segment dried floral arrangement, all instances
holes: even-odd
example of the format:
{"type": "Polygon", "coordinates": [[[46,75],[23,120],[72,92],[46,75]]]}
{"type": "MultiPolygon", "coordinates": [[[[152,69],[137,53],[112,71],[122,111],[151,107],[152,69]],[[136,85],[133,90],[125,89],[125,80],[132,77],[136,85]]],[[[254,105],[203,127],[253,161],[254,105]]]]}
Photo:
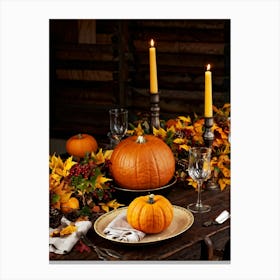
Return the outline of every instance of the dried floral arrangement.
{"type": "MultiPolygon", "coordinates": [[[[77,219],[79,217],[90,217],[96,213],[101,212],[105,212],[123,206],[114,199],[114,188],[111,187],[113,182],[109,171],[110,157],[113,151],[109,150],[103,151],[100,148],[98,152],[89,154],[83,159],[75,162],[71,156],[64,160],[58,155],[53,155],[49,157],[49,185],[50,217],[57,220],[52,222],[57,222],[61,217],[61,215],[65,215],[69,218],[77,219]]],[[[126,135],[135,135],[152,134],[162,139],[171,149],[177,162],[183,161],[188,158],[188,150],[193,146],[203,146],[204,118],[194,114],[193,119],[189,116],[179,116],[175,119],[171,119],[167,121],[161,121],[161,127],[150,129],[148,122],[145,118],[141,118],[134,123],[130,124],[131,128],[126,135]]],[[[230,186],[230,104],[226,104],[221,108],[217,108],[213,105],[214,115],[214,124],[213,129],[215,137],[212,147],[212,155],[211,159],[212,177],[222,190],[230,186]]],[[[188,176],[186,170],[178,165],[176,172],[177,179],[184,181],[196,188],[196,182],[188,176]]]]}
{"type": "MultiPolygon", "coordinates": [[[[189,116],[179,116],[175,119],[170,119],[167,121],[161,121],[161,125],[159,129],[154,128],[151,130],[147,119],[143,118],[130,125],[132,129],[127,132],[131,135],[139,135],[152,133],[167,143],[173,152],[177,163],[188,159],[188,152],[191,147],[196,146],[203,146],[204,118],[194,114],[193,119],[189,116]]],[[[223,189],[230,185],[230,104],[226,103],[220,108],[213,106],[214,116],[213,115],[214,121],[213,129],[215,137],[212,147],[211,163],[212,173],[212,180],[216,182],[222,191],[223,189]]],[[[196,188],[197,184],[192,178],[190,178],[185,170],[179,166],[177,169],[176,173],[178,180],[187,180],[189,185],[191,185],[196,188]]]]}
{"type": "Polygon", "coordinates": [[[78,162],[74,161],[72,156],[63,161],[60,156],[52,155],[49,159],[49,192],[50,196],[49,200],[50,204],[50,216],[55,218],[56,220],[60,219],[61,215],[64,215],[73,220],[80,216],[91,217],[92,214],[103,211],[107,212],[112,209],[115,209],[122,205],[117,202],[113,197],[114,188],[111,188],[112,179],[107,177],[110,161],[109,160],[112,150],[108,150],[104,152],[100,149],[96,154],[92,153],[78,162]]]}

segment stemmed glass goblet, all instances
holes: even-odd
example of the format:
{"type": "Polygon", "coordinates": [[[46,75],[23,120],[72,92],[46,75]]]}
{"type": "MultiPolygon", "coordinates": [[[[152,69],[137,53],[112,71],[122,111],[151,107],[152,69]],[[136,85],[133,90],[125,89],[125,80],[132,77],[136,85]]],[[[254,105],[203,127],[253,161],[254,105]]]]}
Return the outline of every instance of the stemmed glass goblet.
{"type": "Polygon", "coordinates": [[[117,108],[115,109],[111,109],[109,110],[110,120],[110,134],[111,138],[113,141],[114,145],[118,144],[124,136],[128,128],[128,110],[121,108],[117,108]]]}
{"type": "Polygon", "coordinates": [[[196,203],[192,203],[187,206],[187,208],[191,211],[195,213],[202,213],[207,212],[211,210],[211,206],[203,204],[201,198],[201,191],[202,185],[205,180],[207,180],[211,173],[211,149],[206,147],[192,147],[189,151],[189,155],[188,172],[191,178],[197,182],[198,184],[197,193],[198,191],[197,201],[196,203]]]}

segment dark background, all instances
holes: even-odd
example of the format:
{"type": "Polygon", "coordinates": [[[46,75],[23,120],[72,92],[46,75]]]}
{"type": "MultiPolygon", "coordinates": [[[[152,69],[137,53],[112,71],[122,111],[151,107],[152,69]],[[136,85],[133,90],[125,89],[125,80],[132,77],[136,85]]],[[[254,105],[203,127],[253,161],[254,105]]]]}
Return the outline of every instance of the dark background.
{"type": "Polygon", "coordinates": [[[104,139],[109,130],[109,120],[108,109],[115,107],[126,107],[129,111],[129,121],[133,121],[139,113],[148,114],[150,110],[149,87],[149,43],[151,38],[155,38],[157,51],[157,62],[158,84],[160,95],[160,119],[167,119],[181,115],[196,113],[201,116],[204,111],[204,74],[207,63],[211,64],[213,88],[213,105],[219,107],[230,100],[230,20],[223,20],[49,20],[50,36],[50,133],[51,145],[60,139],[64,140],[73,135],[81,132],[91,134],[98,139],[104,139]]]}

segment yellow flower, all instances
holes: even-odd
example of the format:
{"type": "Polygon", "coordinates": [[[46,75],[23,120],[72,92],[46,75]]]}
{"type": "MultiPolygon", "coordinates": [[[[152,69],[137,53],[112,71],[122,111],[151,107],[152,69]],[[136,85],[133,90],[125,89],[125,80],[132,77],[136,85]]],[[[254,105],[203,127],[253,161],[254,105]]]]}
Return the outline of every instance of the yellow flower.
{"type": "Polygon", "coordinates": [[[113,150],[106,150],[104,154],[104,156],[105,160],[110,159],[113,152],[113,150]]]}
{"type": "Polygon", "coordinates": [[[177,138],[173,140],[173,143],[181,145],[182,144],[186,143],[186,139],[182,138],[177,138]]]}
{"type": "Polygon", "coordinates": [[[63,173],[66,174],[63,176],[68,176],[69,174],[69,172],[72,166],[76,164],[76,162],[74,161],[72,161],[72,156],[68,158],[67,159],[64,163],[63,173]]]}
{"type": "Polygon", "coordinates": [[[104,160],[110,159],[110,158],[112,154],[113,150],[106,150],[103,154],[102,147],[98,152],[96,155],[93,151],[91,154],[91,157],[95,162],[97,165],[102,164],[106,161],[104,160]]]}
{"type": "Polygon", "coordinates": [[[116,201],[116,199],[110,201],[106,204],[111,208],[116,209],[121,206],[124,206],[124,204],[121,204],[116,201]]]}
{"type": "Polygon", "coordinates": [[[229,164],[230,162],[229,156],[225,154],[223,154],[219,156],[219,162],[220,162],[224,163],[229,164]]]}
{"type": "Polygon", "coordinates": [[[178,119],[182,121],[183,121],[184,124],[188,124],[191,123],[191,119],[189,115],[188,117],[183,116],[179,116],[178,119]]]}
{"type": "Polygon", "coordinates": [[[127,129],[126,134],[130,135],[134,135],[135,131],[133,128],[132,130],[128,130],[127,129]]]}
{"type": "Polygon", "coordinates": [[[221,168],[221,170],[223,174],[226,178],[229,178],[230,176],[230,170],[227,168],[223,166],[223,168],[221,168]]]}
{"type": "Polygon", "coordinates": [[[185,144],[181,145],[179,145],[179,149],[183,149],[187,151],[189,151],[191,147],[185,144]]]}
{"type": "Polygon", "coordinates": [[[94,160],[97,165],[101,164],[105,162],[105,159],[101,148],[97,154],[96,154],[92,152],[91,155],[91,156],[94,160]]]}
{"type": "Polygon", "coordinates": [[[220,178],[218,181],[219,185],[221,190],[224,190],[225,187],[230,185],[230,179],[224,178],[220,178]]]}
{"type": "Polygon", "coordinates": [[[53,171],[51,172],[51,176],[55,181],[59,182],[63,177],[67,177],[72,166],[76,164],[76,162],[74,161],[72,161],[72,156],[68,158],[64,163],[60,157],[61,156],[56,157],[55,154],[51,157],[50,156],[49,168],[53,171]]]}
{"type": "Polygon", "coordinates": [[[159,136],[163,139],[167,138],[166,137],[167,132],[162,128],[161,127],[158,129],[154,127],[153,128],[153,135],[158,136],[159,136]]]}
{"type": "Polygon", "coordinates": [[[216,106],[212,105],[213,109],[214,112],[221,115],[223,114],[223,111],[222,110],[217,108],[216,106]]]}
{"type": "Polygon", "coordinates": [[[144,134],[144,130],[143,130],[140,122],[139,121],[137,128],[135,128],[135,132],[137,136],[140,136],[144,134]]]}
{"type": "Polygon", "coordinates": [[[184,127],[182,123],[178,118],[177,121],[175,125],[175,128],[178,132],[178,130],[182,130],[185,126],[184,127]]]}
{"type": "Polygon", "coordinates": [[[212,143],[213,147],[218,147],[222,146],[224,142],[223,141],[222,139],[218,138],[214,138],[213,145],[212,143]]]}
{"type": "Polygon", "coordinates": [[[194,126],[193,124],[195,132],[201,134],[202,136],[203,132],[203,130],[204,124],[200,121],[196,121],[198,122],[194,123],[194,126]]]}
{"type": "Polygon", "coordinates": [[[187,181],[188,181],[188,185],[190,185],[195,188],[197,188],[197,182],[192,179],[193,178],[188,178],[187,181]]]}
{"type": "Polygon", "coordinates": [[[195,135],[193,138],[193,140],[199,144],[203,144],[204,142],[203,137],[198,135],[195,135]]]}
{"type": "Polygon", "coordinates": [[[50,185],[50,190],[55,194],[58,196],[58,200],[53,205],[54,208],[60,209],[60,203],[64,203],[68,202],[73,192],[72,191],[69,185],[62,181],[59,185],[53,186],[50,185]]]}
{"type": "Polygon", "coordinates": [[[170,132],[172,132],[172,134],[175,134],[176,132],[174,125],[173,125],[167,129],[167,133],[170,132]]]}
{"type": "Polygon", "coordinates": [[[116,201],[116,199],[112,200],[106,203],[99,203],[99,204],[101,207],[105,212],[109,212],[110,208],[116,209],[121,206],[124,206],[124,204],[121,204],[116,201]]]}
{"type": "Polygon", "coordinates": [[[228,141],[225,146],[223,151],[221,152],[224,154],[229,154],[230,152],[230,145],[228,141]]]}
{"type": "Polygon", "coordinates": [[[95,188],[103,189],[103,186],[102,185],[107,182],[110,181],[112,181],[112,179],[107,178],[102,175],[99,175],[96,180],[95,184],[95,188]]]}
{"type": "Polygon", "coordinates": [[[60,170],[63,169],[63,162],[61,158],[59,157],[61,156],[56,157],[55,154],[51,157],[50,158],[49,167],[52,171],[54,173],[57,171],[55,170],[59,170],[59,173],[61,173],[60,170]]]}

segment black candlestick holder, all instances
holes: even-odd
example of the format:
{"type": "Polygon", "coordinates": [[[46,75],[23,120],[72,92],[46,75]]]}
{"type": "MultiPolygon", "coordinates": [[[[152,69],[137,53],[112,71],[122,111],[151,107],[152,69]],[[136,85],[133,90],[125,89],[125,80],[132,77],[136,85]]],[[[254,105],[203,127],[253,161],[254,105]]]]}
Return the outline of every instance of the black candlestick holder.
{"type": "MultiPolygon", "coordinates": [[[[205,129],[203,136],[205,146],[209,148],[212,148],[212,146],[214,139],[214,133],[212,129],[214,122],[213,117],[205,117],[205,121],[204,125],[205,129]]],[[[217,183],[214,179],[215,178],[210,178],[210,179],[206,181],[206,189],[209,190],[219,190],[219,187],[217,183]]]]}
{"type": "Polygon", "coordinates": [[[211,148],[214,140],[214,134],[212,129],[214,121],[213,122],[213,117],[206,117],[204,118],[205,122],[204,124],[205,130],[203,136],[205,146],[211,148]]]}
{"type": "Polygon", "coordinates": [[[150,102],[151,120],[151,130],[154,127],[158,129],[159,129],[160,125],[159,112],[160,112],[159,101],[159,93],[153,94],[155,93],[150,93],[150,102]]]}

